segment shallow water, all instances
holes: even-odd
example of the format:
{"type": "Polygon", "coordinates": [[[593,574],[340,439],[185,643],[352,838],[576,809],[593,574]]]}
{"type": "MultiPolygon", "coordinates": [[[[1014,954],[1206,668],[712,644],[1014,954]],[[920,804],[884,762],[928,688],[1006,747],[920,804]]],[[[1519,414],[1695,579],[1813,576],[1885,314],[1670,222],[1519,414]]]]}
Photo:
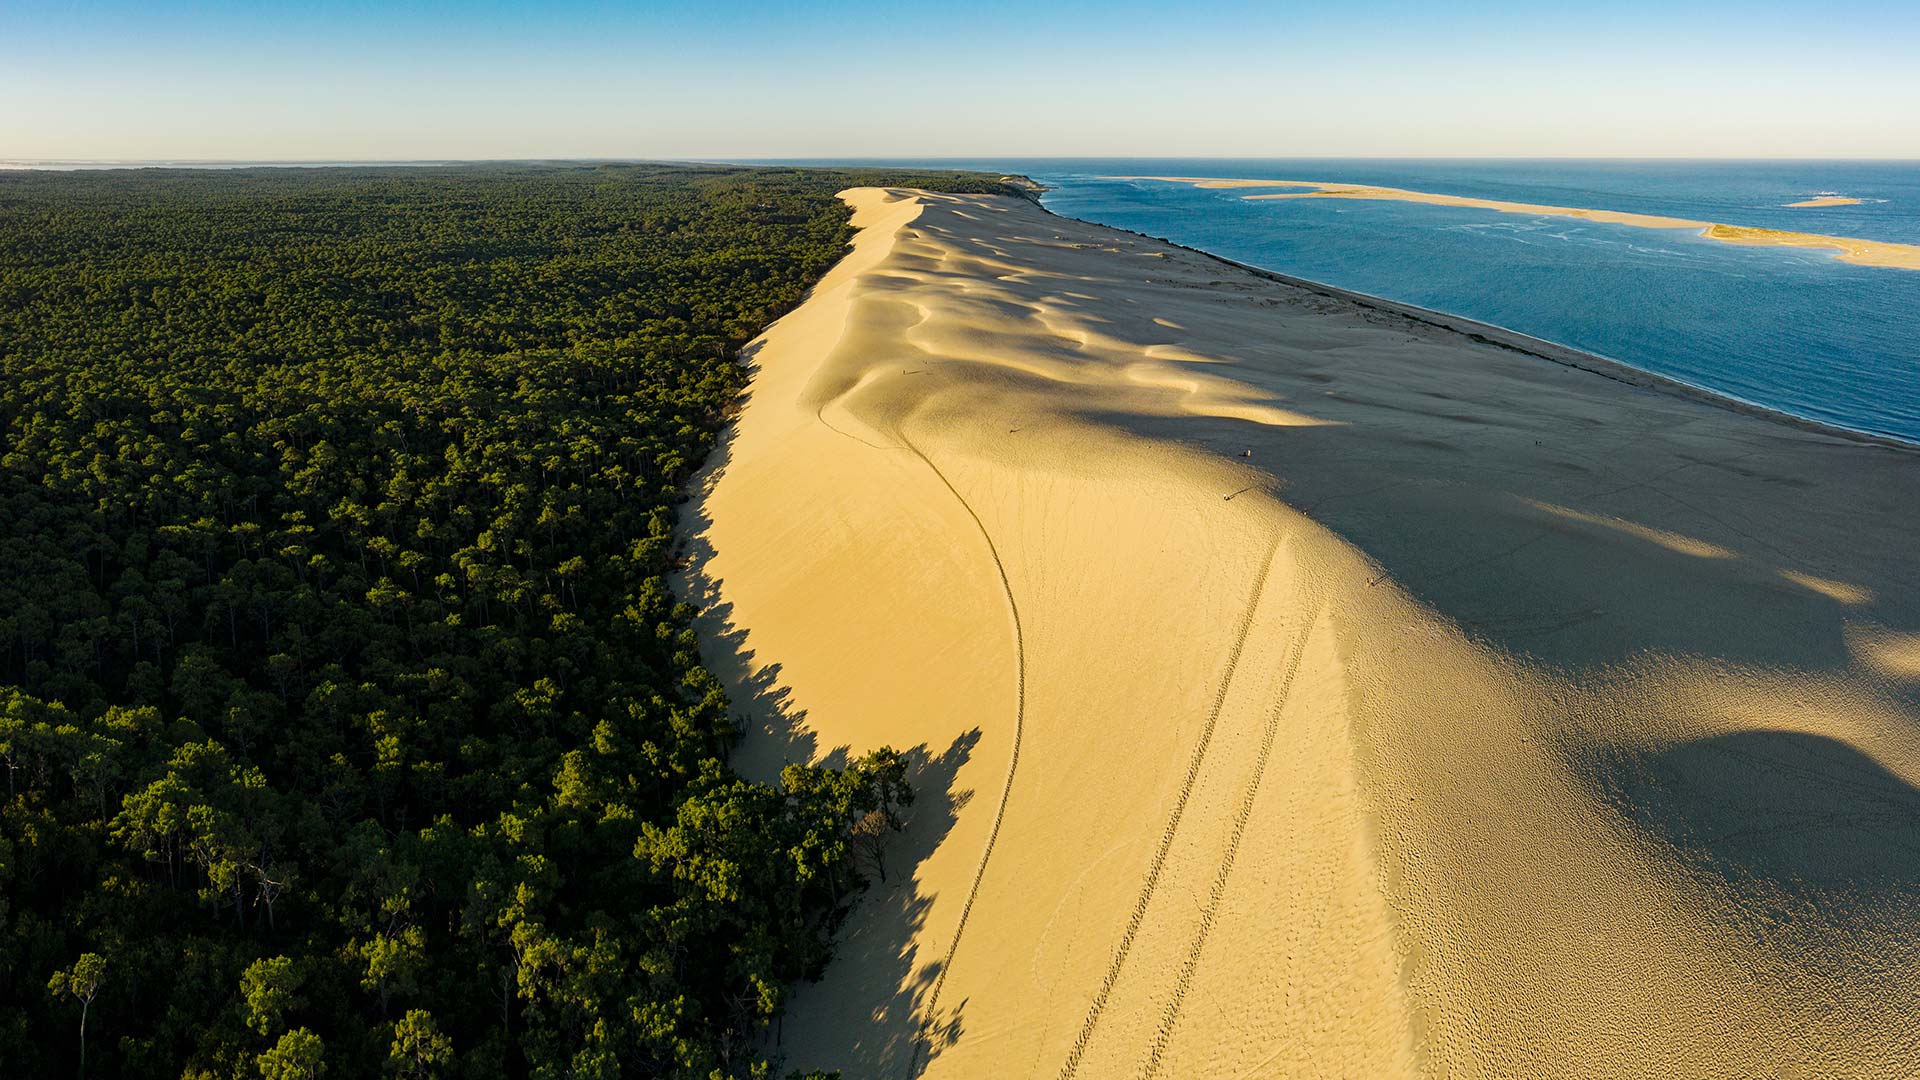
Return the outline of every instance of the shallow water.
{"type": "Polygon", "coordinates": [[[1114,177],[1176,175],[1352,182],[1471,197],[1614,210],[1893,242],[1920,243],[1920,162],[1473,161],[1109,159],[1014,159],[911,163],[973,166],[1025,173],[1051,188],[1042,201],[1056,213],[1157,236],[1269,269],[1496,324],[1589,351],[1750,402],[1857,430],[1920,441],[1920,271],[1848,265],[1822,250],[1728,245],[1692,233],[1416,203],[1335,199],[1246,200],[1239,191],[1114,177]],[[1864,199],[1859,206],[1788,208],[1783,205],[1829,192],[1864,199]]]}

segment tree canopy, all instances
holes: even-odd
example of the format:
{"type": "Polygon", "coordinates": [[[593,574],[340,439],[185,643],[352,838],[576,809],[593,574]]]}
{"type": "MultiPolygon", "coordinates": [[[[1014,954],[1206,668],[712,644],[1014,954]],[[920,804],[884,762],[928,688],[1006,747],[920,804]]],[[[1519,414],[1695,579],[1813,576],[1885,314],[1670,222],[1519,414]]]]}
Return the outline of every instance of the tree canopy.
{"type": "Polygon", "coordinates": [[[756,1037],[789,986],[826,963],[832,927],[910,794],[900,756],[882,749],[841,770],[794,766],[774,785],[747,782],[725,764],[737,727],[666,579],[677,494],[711,446],[745,380],[736,352],[838,259],[851,235],[837,189],[870,182],[995,191],[994,177],[609,164],[605,166],[0,174],[0,816],[0,1073],[23,1076],[173,1077],[748,1077],[768,1074],[756,1037]]]}

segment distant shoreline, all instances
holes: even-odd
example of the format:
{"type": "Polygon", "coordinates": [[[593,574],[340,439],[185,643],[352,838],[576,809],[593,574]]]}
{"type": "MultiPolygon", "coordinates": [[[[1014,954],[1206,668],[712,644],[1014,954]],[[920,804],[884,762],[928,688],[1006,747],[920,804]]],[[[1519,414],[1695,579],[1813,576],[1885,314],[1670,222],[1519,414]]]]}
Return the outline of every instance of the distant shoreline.
{"type": "MultiPolygon", "coordinates": [[[[1701,402],[1731,412],[1752,416],[1804,431],[1906,452],[1920,451],[1920,442],[1814,419],[1701,386],[1592,352],[1530,335],[1496,324],[1348,289],[1231,259],[1198,247],[1101,222],[1086,221],[1103,228],[1164,243],[1263,278],[1461,334],[1469,338],[1630,385],[1701,402]]],[[[1056,213],[1036,198],[1042,209],[1056,213]]]]}
{"type": "MultiPolygon", "coordinates": [[[[1518,214],[1567,217],[1647,229],[1697,230],[1705,239],[1745,246],[1773,246],[1833,250],[1835,259],[1853,264],[1881,268],[1920,271],[1920,245],[1837,236],[1601,209],[1515,202],[1370,185],[1315,181],[1154,175],[1112,177],[1118,179],[1189,184],[1201,188],[1289,187],[1311,190],[1243,195],[1248,200],[1320,198],[1410,202],[1518,214]]],[[[1842,205],[1813,199],[1795,206],[1842,205]]]]}
{"type": "Polygon", "coordinates": [[[1197,248],[1187,248],[1220,262],[1271,280],[1463,334],[1472,339],[1635,386],[1706,403],[1725,410],[1816,433],[1909,452],[1920,451],[1920,442],[1825,422],[1766,406],[1585,350],[1574,348],[1494,324],[1321,283],[1231,260],[1197,248]]]}

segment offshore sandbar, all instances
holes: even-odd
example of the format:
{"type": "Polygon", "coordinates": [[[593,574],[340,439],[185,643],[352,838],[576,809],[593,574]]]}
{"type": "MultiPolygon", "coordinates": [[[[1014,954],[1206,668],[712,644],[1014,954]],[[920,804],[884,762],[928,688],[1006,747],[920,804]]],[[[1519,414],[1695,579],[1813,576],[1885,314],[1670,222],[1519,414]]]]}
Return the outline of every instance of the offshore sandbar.
{"type": "MultiPolygon", "coordinates": [[[[1920,271],[1920,245],[1842,237],[1593,208],[1571,207],[1459,196],[1381,186],[1314,181],[1157,176],[1117,178],[1183,183],[1205,188],[1224,189],[1267,187],[1299,188],[1305,190],[1245,195],[1249,200],[1324,198],[1411,202],[1537,216],[1558,216],[1640,228],[1693,230],[1705,238],[1737,245],[1832,249],[1839,260],[1859,265],[1920,271]]],[[[1842,205],[1814,200],[1799,205],[1842,205]]]]}

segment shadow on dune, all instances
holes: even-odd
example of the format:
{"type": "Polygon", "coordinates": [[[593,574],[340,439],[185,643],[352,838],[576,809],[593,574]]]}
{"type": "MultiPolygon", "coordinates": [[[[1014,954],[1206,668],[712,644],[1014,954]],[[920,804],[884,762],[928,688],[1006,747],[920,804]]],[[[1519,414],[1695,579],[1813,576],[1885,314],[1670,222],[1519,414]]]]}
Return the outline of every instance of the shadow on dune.
{"type": "MultiPolygon", "coordinates": [[[[1059,218],[1004,223],[990,256],[957,254],[911,274],[915,282],[953,278],[956,302],[1044,329],[1018,351],[1030,364],[1014,364],[988,342],[955,339],[941,344],[993,368],[996,393],[1029,396],[1034,416],[1050,411],[1210,451],[1271,473],[1278,497],[1339,533],[1380,564],[1384,575],[1498,649],[1575,670],[1601,668],[1642,655],[1707,656],[1750,667],[1832,671],[1853,666],[1846,626],[1866,622],[1904,634],[1920,634],[1920,597],[1907,552],[1915,455],[1773,424],[1495,347],[1463,355],[1461,335],[1264,280],[1195,255],[1116,235],[1096,245],[1059,218]],[[1176,390],[1200,378],[1242,382],[1255,408],[1281,407],[1301,423],[1255,422],[1176,390]],[[1097,278],[1035,269],[1058,249],[1092,247],[1118,254],[1097,278]],[[1249,307],[1331,316],[1332,322],[1294,325],[1282,314],[1265,336],[1249,307]],[[1098,336],[1051,333],[1057,313],[1084,301],[1102,314],[1068,321],[1098,336]],[[1150,387],[1113,382],[1114,368],[1136,369],[1144,357],[1158,363],[1150,387]],[[1143,409],[1142,392],[1163,391],[1143,409]]],[[[915,228],[970,251],[935,209],[915,228]]]]}
{"type": "MultiPolygon", "coordinates": [[[[941,751],[922,744],[905,751],[915,800],[903,831],[887,843],[882,864],[864,863],[860,868],[870,886],[852,902],[836,935],[834,958],[820,976],[834,981],[831,994],[804,995],[793,1023],[816,1025],[831,1039],[810,1038],[807,1066],[840,1069],[853,1078],[907,1073],[916,1060],[923,1065],[962,1034],[965,1000],[943,1009],[937,1018],[920,1014],[939,971],[939,959],[923,960],[914,945],[932,902],[920,889],[919,869],[946,838],[974,793],[954,784],[982,735],[978,728],[962,733],[941,751]]],[[[749,632],[730,623],[730,605],[717,604],[699,617],[711,667],[725,680],[745,733],[733,765],[748,777],[772,781],[787,762],[809,762],[837,769],[873,747],[836,746],[822,750],[803,710],[793,709],[777,663],[752,672],[753,651],[745,647],[749,632]]],[[[767,1036],[772,1051],[781,1053],[790,1021],[784,1017],[767,1036]]]]}
{"type": "Polygon", "coordinates": [[[1612,750],[1593,756],[1585,770],[1609,804],[1638,830],[1671,848],[1686,864],[1719,877],[1740,895],[1755,891],[1816,902],[1823,916],[1844,924],[1920,900],[1920,793],[1869,756],[1835,738],[1790,731],[1750,730],[1699,739],[1642,755],[1612,750]]]}
{"type": "Polygon", "coordinates": [[[699,634],[704,665],[721,679],[742,731],[733,766],[751,778],[765,782],[774,782],[784,764],[807,761],[839,768],[846,763],[846,747],[823,756],[802,710],[793,706],[790,689],[782,683],[780,663],[755,667],[756,653],[748,644],[748,629],[734,625],[732,605],[722,599],[723,583],[706,572],[714,553],[708,536],[712,522],[705,510],[705,496],[721,478],[730,460],[731,436],[723,433],[701,473],[693,480],[691,498],[679,508],[677,538],[672,557],[678,569],[672,578],[679,598],[694,608],[693,625],[699,634]]]}
{"type": "MultiPolygon", "coordinates": [[[[1644,654],[1708,656],[1748,667],[1839,671],[1855,664],[1845,633],[1852,621],[1917,629],[1914,590],[1895,565],[1850,559],[1845,578],[1805,567],[1805,555],[1870,550],[1860,537],[1882,535],[1892,556],[1897,530],[1849,519],[1845,499],[1867,492],[1836,492],[1818,499],[1781,499],[1745,482],[1731,482],[1706,501],[1698,491],[1667,491],[1651,467],[1629,459],[1588,483],[1571,483],[1517,469],[1498,479],[1478,475],[1485,462],[1450,464],[1442,455],[1413,455],[1383,466],[1378,489],[1308,466],[1288,470],[1281,497],[1354,542],[1410,593],[1501,650],[1575,670],[1607,666],[1644,654]],[[1848,535],[1775,545],[1780,536],[1824,531],[1848,535]]],[[[1337,454],[1337,437],[1307,431],[1300,440],[1327,439],[1326,454],[1337,454]]],[[[1541,451],[1515,445],[1515,459],[1541,451]]]]}
{"type": "Polygon", "coordinates": [[[813,763],[839,769],[847,763],[849,747],[838,747],[823,753],[816,735],[806,723],[806,711],[793,705],[791,690],[781,680],[782,665],[776,662],[755,669],[756,652],[747,646],[748,631],[731,623],[732,605],[722,602],[702,610],[694,622],[701,635],[706,666],[722,679],[742,736],[731,763],[747,777],[771,783],[787,763],[813,763]]]}
{"type": "MultiPolygon", "coordinates": [[[[966,1001],[957,1003],[937,1017],[920,1016],[920,1009],[939,972],[938,960],[924,963],[913,943],[925,921],[932,899],[920,891],[919,869],[946,838],[973,792],[954,788],[955,777],[981,738],[978,729],[964,733],[938,753],[922,744],[907,752],[916,799],[907,826],[887,847],[885,882],[868,866],[870,885],[842,926],[826,976],[833,981],[832,993],[812,995],[789,1022],[819,1026],[809,1039],[806,1066],[840,1069],[849,1077],[908,1075],[917,1061],[923,1064],[961,1036],[966,1001]]],[[[775,1030],[770,1041],[776,1055],[785,1047],[786,1030],[775,1030]]]]}
{"type": "Polygon", "coordinates": [[[1920,635],[1920,597],[1907,552],[1914,453],[1802,431],[1491,345],[1468,354],[1462,334],[1267,280],[1196,254],[1025,212],[1013,202],[977,208],[1002,212],[990,245],[953,222],[948,199],[935,199],[913,229],[952,248],[937,260],[895,258],[896,273],[915,286],[951,284],[950,304],[1020,328],[1014,350],[987,338],[949,335],[938,342],[943,364],[968,359],[990,368],[996,395],[1029,398],[1028,414],[1053,412],[1207,450],[1271,473],[1278,496],[1355,543],[1395,582],[1497,649],[1577,671],[1602,668],[1643,655],[1706,656],[1748,667],[1821,671],[1855,667],[1846,628],[1865,624],[1920,635]],[[1247,388],[1241,407],[1282,408],[1300,423],[1255,422],[1177,388],[1220,377],[1247,388]],[[1096,274],[1059,272],[1051,262],[1063,248],[1109,252],[1096,274]],[[1150,369],[1151,386],[1129,386],[1113,374],[1150,369]],[[1084,303],[1101,314],[1059,318],[1084,303]]]}
{"type": "MultiPolygon", "coordinates": [[[[922,960],[914,944],[932,902],[920,889],[920,867],[948,836],[973,793],[954,784],[982,735],[973,728],[938,751],[923,743],[906,751],[915,799],[903,831],[888,842],[881,865],[862,865],[870,886],[852,902],[836,935],[835,955],[820,977],[834,981],[830,994],[801,994],[794,1007],[766,1033],[768,1048],[778,1058],[789,1048],[794,1023],[810,1027],[804,1066],[842,1070],[849,1078],[905,1074],[918,1062],[923,1065],[962,1034],[965,1000],[943,1010],[938,1018],[920,1015],[926,997],[939,973],[939,960],[922,960]]],[[[749,629],[733,623],[733,605],[721,599],[723,582],[706,574],[713,554],[703,496],[718,480],[729,462],[730,441],[723,437],[694,486],[693,496],[681,509],[676,549],[676,591],[693,608],[706,666],[722,680],[743,734],[731,764],[749,778],[772,782],[786,763],[807,762],[837,768],[874,747],[822,746],[803,709],[796,707],[777,662],[757,667],[749,629]]]]}

